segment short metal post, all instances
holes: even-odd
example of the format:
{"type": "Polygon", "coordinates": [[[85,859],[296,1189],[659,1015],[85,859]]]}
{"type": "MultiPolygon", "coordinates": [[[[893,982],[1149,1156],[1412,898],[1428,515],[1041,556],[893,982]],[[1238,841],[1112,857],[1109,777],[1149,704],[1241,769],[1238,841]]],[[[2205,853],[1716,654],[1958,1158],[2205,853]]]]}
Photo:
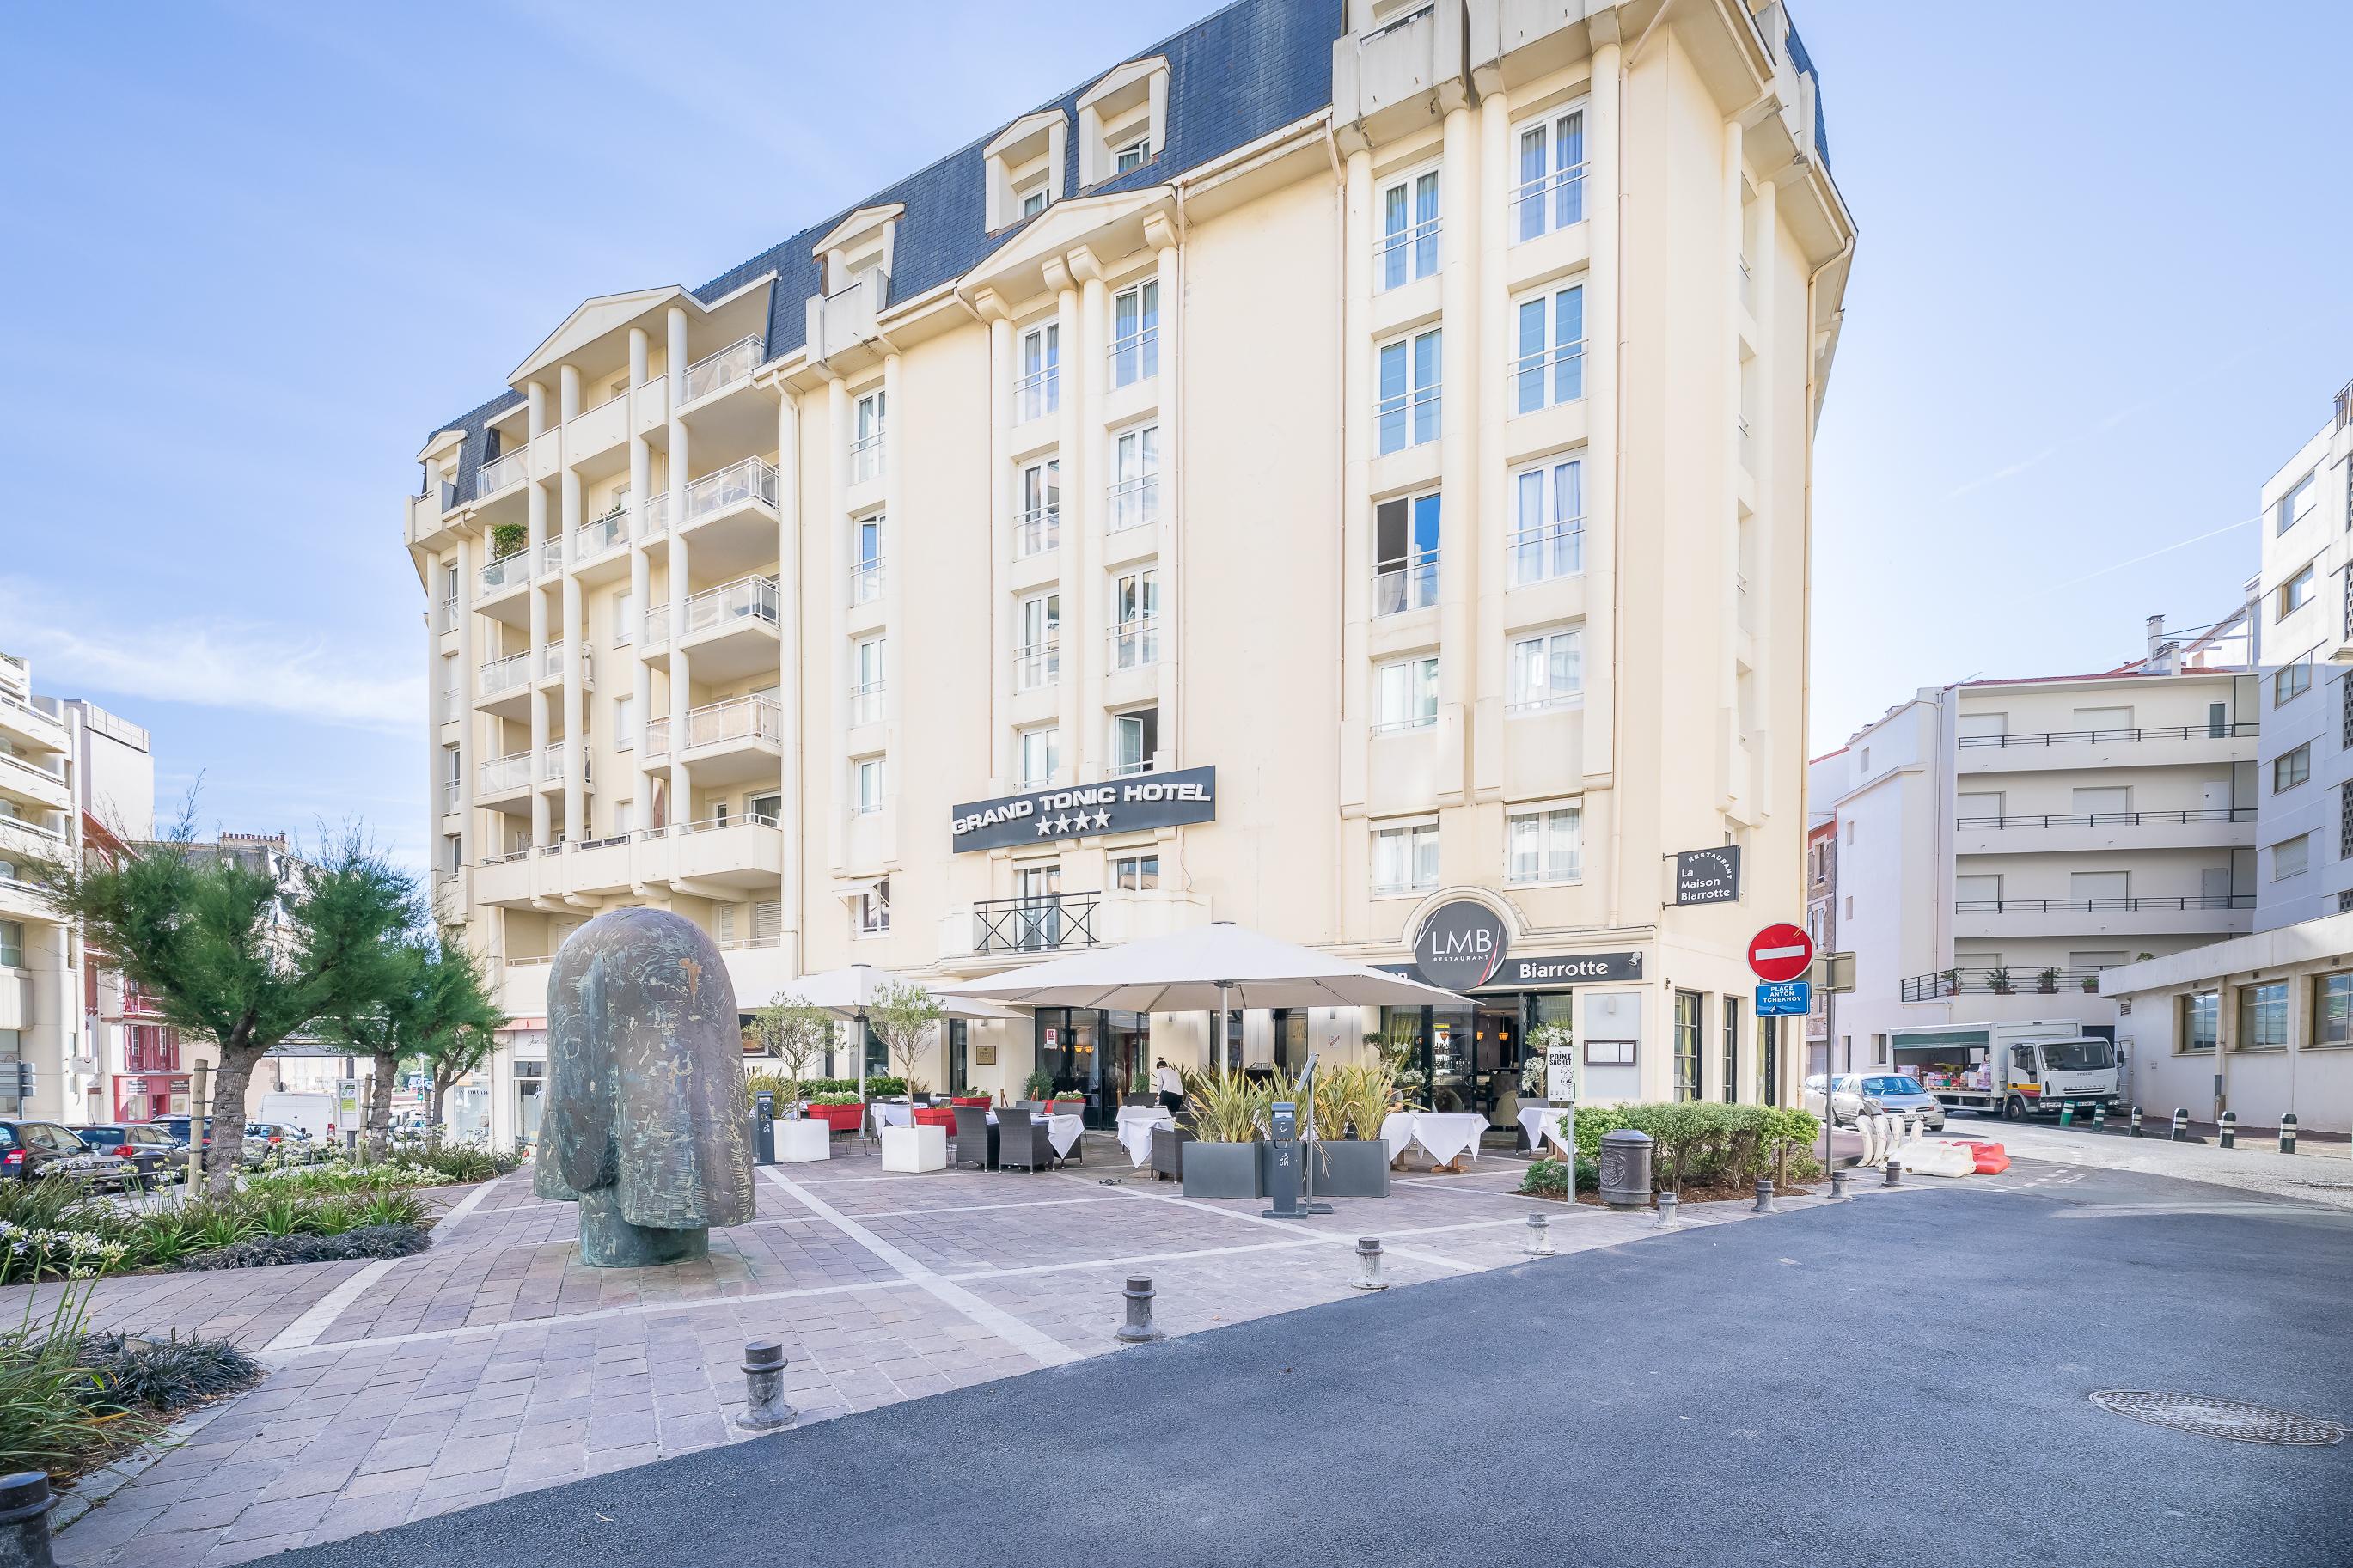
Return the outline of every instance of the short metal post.
{"type": "Polygon", "coordinates": [[[1767,1214],[1774,1212],[1774,1195],[1773,1184],[1770,1177],[1759,1176],[1755,1182],[1755,1200],[1752,1212],[1757,1214],[1767,1214]]]}
{"type": "Polygon", "coordinates": [[[2278,1150],[2280,1153],[2291,1155],[2295,1154],[2298,1126],[2298,1118],[2294,1112],[2283,1113],[2278,1131],[2278,1150]]]}
{"type": "Polygon", "coordinates": [[[2063,1101],[2058,1121],[2061,1126],[2071,1126],[2073,1121],[2074,1109],[2073,1101],[2063,1101]]]}
{"type": "Polygon", "coordinates": [[[2168,1136],[2168,1141],[2181,1142],[2186,1136],[2189,1120],[2189,1113],[2185,1108],[2178,1108],[2174,1113],[2168,1136]]]}
{"type": "Polygon", "coordinates": [[[767,1430],[792,1425],[797,1414],[783,1399],[782,1380],[786,1360],[779,1342],[756,1340],[745,1342],[742,1369],[745,1375],[749,1398],[746,1410],[737,1424],[750,1430],[767,1430]]]}
{"type": "Polygon", "coordinates": [[[1883,1187],[1894,1188],[1901,1186],[1901,1164],[1898,1159],[1892,1157],[1885,1163],[1884,1172],[1883,1187]]]}
{"type": "Polygon", "coordinates": [[[2219,1137],[2219,1146],[2224,1150],[2233,1149],[2235,1145],[2237,1118],[2234,1110],[2224,1110],[2218,1121],[2219,1137]]]}
{"type": "Polygon", "coordinates": [[[2105,1132],[2106,1107],[2105,1102],[2099,1102],[2094,1106],[2093,1122],[2094,1132],[2105,1132]]]}
{"type": "Polygon", "coordinates": [[[1370,1291],[1387,1289],[1388,1282],[1381,1278],[1382,1245],[1377,1237],[1360,1237],[1355,1248],[1361,1273],[1355,1284],[1356,1289],[1370,1291]]]}
{"type": "Polygon", "coordinates": [[[1548,1237],[1548,1217],[1542,1213],[1531,1213],[1526,1219],[1528,1232],[1525,1246],[1525,1255],[1533,1258],[1552,1256],[1555,1252],[1548,1237]]]}
{"type": "Polygon", "coordinates": [[[34,1469],[0,1477],[0,1568],[54,1568],[47,1516],[55,1502],[47,1474],[34,1469]]]}
{"type": "Polygon", "coordinates": [[[2137,1139],[2142,1136],[2143,1111],[2137,1103],[2130,1106],[2128,1136],[2137,1139]]]}
{"type": "Polygon", "coordinates": [[[1831,1173],[1830,1188],[1830,1198],[1833,1201],[1843,1201],[1852,1197],[1848,1189],[1850,1174],[1844,1168],[1831,1173]]]}
{"type": "Polygon", "coordinates": [[[1123,1294],[1125,1303],[1125,1321],[1115,1332],[1114,1338],[1123,1342],[1136,1343],[1155,1342],[1165,1338],[1165,1333],[1155,1326],[1153,1321],[1153,1304],[1155,1295],[1151,1277],[1128,1277],[1123,1294]]]}
{"type": "Polygon", "coordinates": [[[1657,1194],[1658,1217],[1653,1228],[1663,1230],[1674,1230],[1679,1228],[1679,1198],[1677,1194],[1672,1192],[1662,1192],[1657,1194]]]}

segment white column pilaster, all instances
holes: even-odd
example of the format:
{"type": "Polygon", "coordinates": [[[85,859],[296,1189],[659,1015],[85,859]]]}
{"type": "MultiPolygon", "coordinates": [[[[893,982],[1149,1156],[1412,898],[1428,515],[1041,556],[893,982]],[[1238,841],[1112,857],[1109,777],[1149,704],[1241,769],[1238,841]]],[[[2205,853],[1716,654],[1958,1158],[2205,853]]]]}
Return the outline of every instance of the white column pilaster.
{"type": "Polygon", "coordinates": [[[687,740],[687,714],[691,706],[691,673],[689,658],[680,646],[685,627],[685,600],[689,592],[690,568],[688,544],[682,534],[687,487],[691,474],[686,426],[679,411],[678,375],[687,361],[687,318],[683,308],[670,307],[666,315],[666,369],[670,380],[667,429],[669,567],[669,712],[670,731],[669,760],[669,821],[675,826],[693,820],[690,772],[683,759],[687,740]]]}
{"type": "Polygon", "coordinates": [[[651,452],[637,421],[638,397],[647,384],[650,339],[643,327],[632,327],[629,335],[629,375],[632,393],[628,452],[631,511],[630,581],[631,614],[628,673],[634,740],[630,789],[638,828],[649,826],[653,775],[646,762],[645,729],[651,718],[652,676],[644,633],[644,619],[650,602],[650,557],[647,548],[656,519],[648,510],[651,482],[651,452]]]}
{"type": "Polygon", "coordinates": [[[827,564],[828,642],[826,657],[818,667],[828,683],[830,742],[828,751],[828,795],[824,803],[828,866],[838,876],[845,868],[849,772],[847,757],[852,703],[849,689],[856,671],[848,634],[848,544],[849,406],[847,384],[835,376],[828,381],[826,435],[828,493],[822,552],[827,564]]]}
{"type": "Polygon", "coordinates": [[[802,759],[804,748],[802,531],[798,405],[792,391],[780,384],[777,450],[779,531],[777,579],[779,660],[777,695],[781,761],[779,821],[782,838],[779,930],[784,973],[801,973],[800,916],[806,821],[802,806],[802,759]]]}
{"type": "Polygon", "coordinates": [[[1064,365],[1078,372],[1075,385],[1065,385],[1063,460],[1064,563],[1062,679],[1076,683],[1077,706],[1086,741],[1082,758],[1096,761],[1086,776],[1103,776],[1111,767],[1104,693],[1111,621],[1108,582],[1102,567],[1108,496],[1103,476],[1104,405],[1108,377],[1109,299],[1103,270],[1092,252],[1082,247],[1067,258],[1071,272],[1080,279],[1080,350],[1074,361],[1065,331],[1064,365]]]}
{"type": "MultiPolygon", "coordinates": [[[[1499,84],[1479,104],[1474,211],[1462,214],[1465,224],[1476,223],[1477,321],[1461,341],[1470,356],[1463,383],[1475,397],[1475,510],[1468,516],[1469,557],[1441,566],[1461,568],[1471,597],[1469,634],[1472,657],[1471,779],[1472,799],[1495,803],[1503,795],[1506,646],[1504,616],[1512,489],[1505,468],[1505,398],[1501,395],[1510,348],[1505,264],[1508,250],[1509,110],[1505,91],[1499,84]]],[[[1483,835],[1473,840],[1478,852],[1486,856],[1492,847],[1483,835]]]]}
{"type": "Polygon", "coordinates": [[[1076,782],[1094,777],[1102,743],[1085,721],[1076,656],[1095,623],[1086,612],[1084,584],[1071,518],[1075,499],[1086,482],[1081,459],[1080,398],[1073,369],[1093,350],[1081,341],[1080,295],[1065,262],[1057,258],[1045,264],[1046,281],[1057,295],[1058,353],[1057,426],[1062,521],[1060,553],[1059,707],[1060,740],[1064,775],[1076,782]]]}
{"type": "MultiPolygon", "coordinates": [[[[1448,111],[1443,121],[1441,270],[1440,531],[1438,582],[1440,641],[1437,803],[1441,806],[1461,804],[1466,778],[1465,752],[1475,679],[1475,654],[1470,633],[1471,590],[1476,570],[1472,545],[1480,485],[1474,460],[1480,404],[1476,268],[1471,245],[1475,229],[1474,136],[1470,110],[1458,107],[1448,111]]],[[[1458,839],[1441,838],[1441,852],[1451,863],[1443,873],[1451,879],[1469,874],[1458,839]]]]}

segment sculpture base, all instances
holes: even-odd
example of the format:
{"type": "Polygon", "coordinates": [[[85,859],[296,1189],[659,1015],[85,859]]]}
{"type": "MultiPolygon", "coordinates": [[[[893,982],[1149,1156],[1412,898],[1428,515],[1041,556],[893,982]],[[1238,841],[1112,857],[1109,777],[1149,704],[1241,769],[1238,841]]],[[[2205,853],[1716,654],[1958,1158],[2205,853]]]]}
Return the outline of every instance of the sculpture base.
{"type": "Polygon", "coordinates": [[[584,1195],[579,1204],[580,1251],[583,1261],[592,1268],[643,1268],[699,1259],[707,1255],[708,1229],[703,1227],[670,1229],[637,1226],[623,1218],[609,1189],[584,1195]]]}

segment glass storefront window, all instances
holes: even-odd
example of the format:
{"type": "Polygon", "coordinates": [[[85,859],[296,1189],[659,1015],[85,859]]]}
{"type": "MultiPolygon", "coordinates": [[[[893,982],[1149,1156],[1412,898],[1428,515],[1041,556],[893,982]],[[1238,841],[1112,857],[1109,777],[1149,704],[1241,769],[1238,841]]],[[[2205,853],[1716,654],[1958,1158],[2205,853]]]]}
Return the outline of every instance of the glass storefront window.
{"type": "Polygon", "coordinates": [[[2353,973],[2339,973],[2319,975],[2314,983],[2314,1016],[2312,1044],[2323,1046],[2353,1045],[2353,973]]]}
{"type": "Polygon", "coordinates": [[[1703,1000],[1699,993],[1678,990],[1674,995],[1673,1047],[1674,1099],[1695,1101],[1701,1098],[1701,1058],[1703,1023],[1703,1000]]]}

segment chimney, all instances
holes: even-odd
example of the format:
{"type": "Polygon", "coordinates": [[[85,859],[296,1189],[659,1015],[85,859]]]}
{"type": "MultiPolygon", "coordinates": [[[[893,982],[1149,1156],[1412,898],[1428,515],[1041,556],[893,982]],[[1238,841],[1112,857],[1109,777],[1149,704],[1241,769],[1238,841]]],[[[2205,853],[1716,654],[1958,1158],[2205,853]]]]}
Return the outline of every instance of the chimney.
{"type": "Polygon", "coordinates": [[[2165,643],[2164,629],[2164,615],[2150,615],[2147,619],[2147,656],[2152,662],[2158,658],[2165,643]]]}

